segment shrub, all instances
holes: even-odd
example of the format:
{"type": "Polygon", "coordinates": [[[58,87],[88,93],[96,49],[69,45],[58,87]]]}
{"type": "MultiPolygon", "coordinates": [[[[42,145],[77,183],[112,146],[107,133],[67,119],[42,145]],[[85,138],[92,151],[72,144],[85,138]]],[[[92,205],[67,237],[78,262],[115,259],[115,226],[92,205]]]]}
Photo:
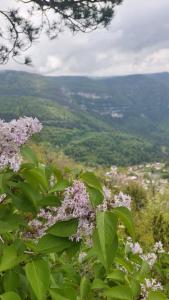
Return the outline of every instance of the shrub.
{"type": "Polygon", "coordinates": [[[0,257],[0,298],[6,300],[10,299],[15,300],[23,299],[40,300],[46,299],[59,300],[83,300],[87,299],[94,300],[112,299],[137,300],[141,299],[156,300],[167,299],[168,291],[167,278],[169,271],[169,255],[164,251],[163,246],[160,242],[156,243],[151,252],[145,253],[135,238],[135,230],[130,207],[130,198],[122,193],[113,197],[105,188],[97,177],[91,172],[65,173],[53,164],[45,165],[40,163],[32,151],[28,148],[23,148],[22,153],[27,159],[17,169],[11,170],[11,165],[6,164],[0,174],[0,257]],[[124,228],[128,235],[124,237],[124,228]]]}
{"type": "Polygon", "coordinates": [[[124,191],[125,191],[125,193],[130,195],[133,201],[134,209],[139,210],[145,207],[147,202],[147,195],[145,190],[139,183],[135,182],[132,182],[128,184],[124,191]]]}

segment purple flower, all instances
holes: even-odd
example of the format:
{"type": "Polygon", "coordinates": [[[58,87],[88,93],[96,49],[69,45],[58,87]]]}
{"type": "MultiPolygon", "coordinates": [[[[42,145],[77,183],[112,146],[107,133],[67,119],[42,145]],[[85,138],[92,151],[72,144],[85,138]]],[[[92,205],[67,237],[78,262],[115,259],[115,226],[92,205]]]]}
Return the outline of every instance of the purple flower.
{"type": "MultiPolygon", "coordinates": [[[[36,219],[32,220],[29,224],[31,230],[34,234],[35,239],[44,235],[46,230],[59,221],[66,221],[72,219],[78,219],[78,226],[76,234],[70,237],[71,241],[72,240],[80,241],[83,237],[88,245],[92,244],[91,243],[91,238],[93,231],[95,227],[95,213],[90,203],[89,196],[86,190],[84,183],[78,180],[75,180],[72,186],[66,189],[64,193],[64,198],[62,202],[60,207],[49,207],[46,209],[41,209],[38,214],[36,219]]],[[[34,237],[30,234],[27,234],[27,237],[34,237]]]]}
{"type": "Polygon", "coordinates": [[[17,120],[13,120],[9,123],[2,120],[0,120],[0,169],[5,169],[3,168],[8,167],[14,171],[18,171],[19,168],[22,160],[20,152],[20,147],[27,142],[28,139],[35,133],[40,132],[42,128],[41,124],[37,118],[25,117],[24,118],[20,118],[17,120]]]}
{"type": "Polygon", "coordinates": [[[160,282],[157,282],[157,280],[153,278],[149,279],[144,278],[146,279],[145,280],[144,284],[141,284],[141,294],[142,298],[140,299],[145,300],[148,298],[148,292],[151,291],[158,291],[158,290],[162,291],[163,289],[163,287],[160,282]]]}

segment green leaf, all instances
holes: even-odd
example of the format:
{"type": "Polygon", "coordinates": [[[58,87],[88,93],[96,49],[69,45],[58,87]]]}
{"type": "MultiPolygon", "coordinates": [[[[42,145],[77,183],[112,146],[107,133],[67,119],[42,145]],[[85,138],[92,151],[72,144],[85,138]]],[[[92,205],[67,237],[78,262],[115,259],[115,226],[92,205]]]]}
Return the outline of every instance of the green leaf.
{"type": "Polygon", "coordinates": [[[84,182],[90,187],[92,187],[101,191],[102,193],[102,186],[99,179],[96,177],[94,173],[90,172],[86,172],[82,174],[81,177],[84,182]]]}
{"type": "Polygon", "coordinates": [[[11,270],[10,270],[8,271],[7,271],[3,277],[3,284],[5,292],[12,291],[12,290],[16,290],[16,289],[19,285],[19,276],[15,271],[11,270]]]}
{"type": "Polygon", "coordinates": [[[76,219],[71,219],[73,220],[64,221],[60,221],[53,225],[48,231],[51,234],[60,237],[69,237],[77,232],[78,222],[78,220],[76,219]]]}
{"type": "Polygon", "coordinates": [[[8,223],[9,222],[0,221],[0,234],[5,234],[3,233],[11,232],[19,227],[19,223],[17,221],[17,217],[15,220],[17,222],[12,222],[8,223]]]}
{"type": "Polygon", "coordinates": [[[18,185],[21,191],[21,194],[17,196],[21,198],[20,201],[21,207],[25,208],[24,207],[24,205],[29,207],[29,205],[36,211],[38,204],[38,202],[40,198],[40,194],[29,184],[25,182],[20,182],[18,185]]]}
{"type": "Polygon", "coordinates": [[[40,197],[40,193],[39,193],[28,183],[24,182],[20,182],[18,185],[18,186],[22,191],[25,197],[26,197],[36,206],[37,199],[41,198],[40,197]]]}
{"type": "Polygon", "coordinates": [[[38,300],[41,300],[46,299],[46,293],[49,287],[50,281],[50,273],[48,264],[45,260],[41,259],[37,259],[39,260],[35,260],[27,264],[25,267],[26,276],[38,300]]]}
{"type": "Polygon", "coordinates": [[[23,157],[24,158],[30,162],[34,163],[36,165],[38,164],[38,160],[36,155],[34,151],[29,147],[25,145],[21,148],[21,154],[23,157]]]}
{"type": "Polygon", "coordinates": [[[33,204],[32,201],[26,197],[21,193],[17,195],[11,195],[11,197],[13,204],[17,209],[22,211],[25,212],[30,212],[34,213],[37,212],[37,209],[34,202],[33,204]]]}
{"type": "Polygon", "coordinates": [[[50,294],[52,298],[52,300],[68,300],[70,299],[66,298],[58,293],[58,291],[53,290],[55,289],[50,289],[50,294]]]}
{"type": "Polygon", "coordinates": [[[21,167],[20,168],[20,172],[24,172],[22,171],[26,172],[24,171],[34,168],[35,165],[32,163],[22,163],[21,167]]]}
{"type": "Polygon", "coordinates": [[[133,239],[134,241],[135,239],[135,233],[133,219],[131,213],[127,208],[123,207],[117,207],[112,210],[112,213],[119,217],[120,221],[122,222],[133,239]]]}
{"type": "Polygon", "coordinates": [[[23,170],[23,172],[25,177],[30,185],[36,189],[40,189],[39,188],[43,191],[45,190],[46,191],[48,187],[48,182],[45,175],[45,170],[43,168],[37,167],[35,168],[29,169],[24,172],[23,170]]]}
{"type": "Polygon", "coordinates": [[[148,299],[146,300],[168,300],[168,298],[162,293],[158,291],[151,291],[150,293],[149,291],[148,299]]]}
{"type": "Polygon", "coordinates": [[[97,189],[92,187],[87,187],[87,191],[89,194],[90,201],[93,207],[95,208],[100,204],[102,203],[104,198],[103,193],[99,192],[101,191],[97,189]]]}
{"type": "Polygon", "coordinates": [[[150,267],[146,261],[143,261],[139,272],[137,275],[137,279],[140,281],[142,281],[145,277],[146,279],[146,277],[150,271],[150,267]]]}
{"type": "Polygon", "coordinates": [[[109,286],[102,280],[98,278],[97,278],[93,281],[91,289],[97,289],[95,290],[100,289],[107,289],[109,286]]]}
{"type": "Polygon", "coordinates": [[[97,228],[94,233],[93,239],[94,243],[94,248],[100,260],[108,271],[112,263],[117,250],[118,245],[117,240],[116,232],[117,230],[117,217],[113,214],[110,212],[105,211],[107,212],[101,212],[97,213],[96,220],[96,224],[97,228]]]}
{"type": "Polygon", "coordinates": [[[10,245],[3,248],[3,253],[1,257],[0,264],[0,272],[8,270],[12,268],[17,265],[24,260],[25,256],[23,255],[18,256],[17,253],[16,249],[14,245],[10,245]]]}
{"type": "Polygon", "coordinates": [[[63,191],[70,185],[68,180],[63,179],[63,180],[58,181],[56,185],[50,190],[51,194],[53,192],[62,192],[63,191]]]}
{"type": "Polygon", "coordinates": [[[46,235],[40,239],[37,245],[36,250],[39,252],[51,253],[56,252],[61,252],[65,250],[74,245],[74,243],[67,238],[56,237],[52,235],[48,234],[46,235]]]}
{"type": "Polygon", "coordinates": [[[43,197],[38,203],[38,204],[40,207],[44,207],[49,206],[56,207],[60,206],[61,202],[60,204],[60,198],[54,195],[50,195],[43,197]]]}
{"type": "Polygon", "coordinates": [[[135,299],[139,298],[140,292],[140,282],[134,279],[132,279],[130,283],[130,288],[131,286],[132,293],[134,297],[134,299],[135,299]]]}
{"type": "Polygon", "coordinates": [[[6,173],[4,173],[0,174],[0,192],[1,194],[6,193],[8,193],[9,189],[8,185],[9,185],[10,180],[13,174],[10,172],[6,173]]]}
{"type": "Polygon", "coordinates": [[[0,209],[0,220],[2,221],[6,221],[6,219],[7,217],[12,215],[11,212],[11,210],[9,206],[5,205],[4,206],[1,202],[0,209]]]}
{"type": "Polygon", "coordinates": [[[125,268],[129,273],[133,272],[133,265],[131,261],[126,259],[125,258],[121,256],[120,258],[120,256],[115,258],[115,262],[125,268]]]}
{"type": "Polygon", "coordinates": [[[162,263],[165,264],[169,265],[169,254],[165,253],[165,255],[164,253],[161,259],[162,263]]]}
{"type": "Polygon", "coordinates": [[[16,293],[11,291],[12,292],[7,292],[1,295],[0,294],[0,299],[3,300],[21,300],[20,296],[16,293]]]}
{"type": "Polygon", "coordinates": [[[123,271],[116,269],[115,271],[114,269],[112,273],[111,271],[111,273],[107,275],[107,278],[112,280],[116,282],[119,282],[124,283],[125,279],[125,273],[123,271]]]}
{"type": "Polygon", "coordinates": [[[68,282],[68,284],[64,282],[62,285],[61,290],[62,288],[63,293],[62,295],[66,298],[70,299],[68,300],[73,300],[77,299],[77,295],[78,291],[76,287],[76,284],[73,288],[72,285],[72,281],[70,285],[68,282]]]}
{"type": "Polygon", "coordinates": [[[90,295],[89,294],[91,288],[91,284],[89,280],[85,275],[81,280],[80,285],[80,299],[83,300],[88,299],[86,298],[90,295]]]}
{"type": "Polygon", "coordinates": [[[119,285],[114,287],[113,287],[104,292],[104,295],[108,297],[111,297],[115,299],[126,300],[133,300],[133,297],[131,289],[127,286],[123,285],[119,285]]]}

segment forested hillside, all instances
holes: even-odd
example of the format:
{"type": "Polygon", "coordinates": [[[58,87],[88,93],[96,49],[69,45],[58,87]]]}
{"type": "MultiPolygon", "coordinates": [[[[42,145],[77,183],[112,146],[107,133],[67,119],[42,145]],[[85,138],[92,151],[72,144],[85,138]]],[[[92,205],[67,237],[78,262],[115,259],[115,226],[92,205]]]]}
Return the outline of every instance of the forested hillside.
{"type": "Polygon", "coordinates": [[[0,117],[8,121],[19,116],[37,116],[42,122],[45,125],[40,138],[41,141],[50,143],[58,150],[62,150],[68,155],[77,160],[87,162],[90,164],[116,164],[120,165],[137,164],[145,161],[166,160],[169,156],[169,149],[168,151],[169,140],[169,74],[165,73],[148,75],[137,75],[118,77],[100,78],[78,77],[48,77],[22,72],[8,71],[4,71],[0,73],[0,117]]]}

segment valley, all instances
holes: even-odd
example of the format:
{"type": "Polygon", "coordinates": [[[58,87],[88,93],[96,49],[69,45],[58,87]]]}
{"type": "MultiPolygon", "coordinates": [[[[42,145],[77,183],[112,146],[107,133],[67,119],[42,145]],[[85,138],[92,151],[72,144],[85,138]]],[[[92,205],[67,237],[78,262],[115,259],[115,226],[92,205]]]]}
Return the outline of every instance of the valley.
{"type": "Polygon", "coordinates": [[[36,116],[42,121],[44,128],[38,141],[51,144],[56,151],[62,151],[67,155],[78,161],[93,165],[101,164],[106,165],[114,164],[127,166],[147,162],[169,160],[169,74],[165,73],[101,78],[75,76],[47,77],[24,72],[8,71],[0,71],[0,118],[4,119],[8,121],[19,116],[36,116]]]}

